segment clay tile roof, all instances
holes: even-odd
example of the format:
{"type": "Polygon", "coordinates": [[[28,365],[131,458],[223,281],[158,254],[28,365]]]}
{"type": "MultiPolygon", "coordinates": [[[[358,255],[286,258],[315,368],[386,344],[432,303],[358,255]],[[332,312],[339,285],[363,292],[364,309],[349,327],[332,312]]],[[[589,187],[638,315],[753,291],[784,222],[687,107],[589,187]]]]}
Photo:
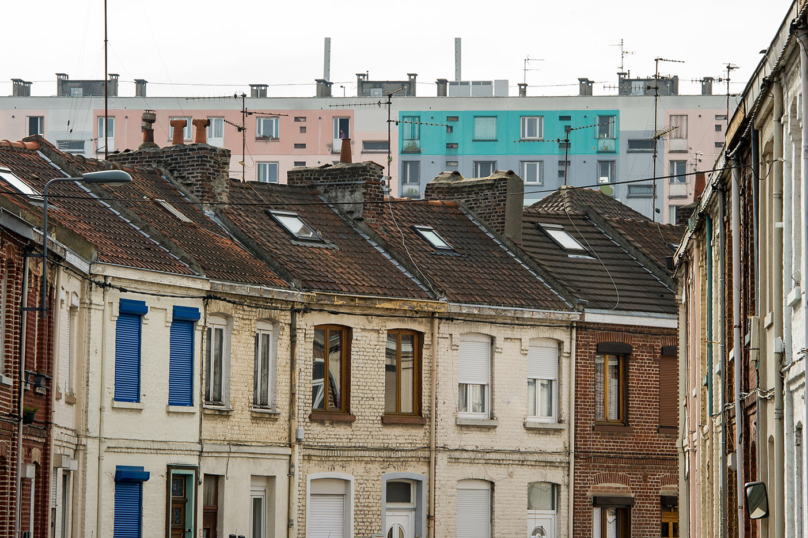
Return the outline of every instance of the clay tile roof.
{"type": "Polygon", "coordinates": [[[621,218],[631,220],[648,221],[647,217],[620,202],[614,198],[596,189],[580,188],[569,188],[558,190],[533,204],[529,208],[550,211],[565,211],[565,205],[568,211],[585,212],[587,207],[593,208],[606,219],[621,218]]]}
{"type": "Polygon", "coordinates": [[[420,279],[430,281],[433,287],[440,289],[450,301],[459,303],[553,310],[570,310],[569,306],[509,252],[475,223],[454,202],[417,201],[390,205],[370,228],[391,248],[395,249],[397,258],[414,262],[420,279]],[[452,252],[440,252],[413,229],[414,224],[429,226],[454,248],[452,252]]]}
{"type": "Polygon", "coordinates": [[[221,209],[221,215],[248,237],[250,242],[300,282],[303,287],[310,290],[367,295],[391,296],[400,298],[429,299],[429,295],[421,287],[375,247],[333,209],[322,201],[317,192],[304,187],[256,183],[232,183],[229,192],[230,205],[221,209]],[[299,243],[266,213],[267,208],[294,212],[328,243],[315,245],[299,243]]]}

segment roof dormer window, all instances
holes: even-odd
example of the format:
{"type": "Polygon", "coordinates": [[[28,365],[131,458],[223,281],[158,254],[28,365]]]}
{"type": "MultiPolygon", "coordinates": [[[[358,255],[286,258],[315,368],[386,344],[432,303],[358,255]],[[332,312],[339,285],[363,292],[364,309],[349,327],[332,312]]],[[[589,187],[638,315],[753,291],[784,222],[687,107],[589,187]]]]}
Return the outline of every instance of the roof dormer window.
{"type": "Polygon", "coordinates": [[[578,254],[586,254],[587,250],[560,225],[541,223],[538,225],[555,243],[568,252],[578,254]]]}
{"type": "Polygon", "coordinates": [[[443,251],[451,251],[455,249],[446,241],[430,226],[418,225],[414,225],[413,228],[416,232],[434,248],[443,251]]]}
{"type": "Polygon", "coordinates": [[[0,178],[11,187],[18,192],[26,196],[31,199],[42,201],[40,193],[36,191],[25,182],[18,177],[9,169],[4,167],[0,167],[0,178]]]}
{"type": "Polygon", "coordinates": [[[323,239],[307,224],[299,217],[297,213],[284,211],[267,210],[267,213],[282,227],[297,240],[311,242],[323,242],[323,239]]]}

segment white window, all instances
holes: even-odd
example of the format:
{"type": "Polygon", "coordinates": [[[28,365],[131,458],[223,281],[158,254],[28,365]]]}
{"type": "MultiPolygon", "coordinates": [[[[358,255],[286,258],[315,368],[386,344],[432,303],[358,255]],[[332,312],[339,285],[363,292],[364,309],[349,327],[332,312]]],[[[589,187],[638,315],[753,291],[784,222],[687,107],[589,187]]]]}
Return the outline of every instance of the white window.
{"type": "Polygon", "coordinates": [[[206,367],[205,403],[215,405],[226,405],[229,401],[229,374],[230,340],[229,329],[227,320],[220,316],[209,316],[208,321],[206,348],[206,367]]]}
{"type": "Polygon", "coordinates": [[[174,129],[171,125],[171,121],[176,120],[184,120],[187,122],[183,128],[183,140],[192,140],[192,117],[169,117],[169,136],[172,141],[174,134],[174,129]]]}
{"type": "Polygon", "coordinates": [[[616,165],[615,161],[598,161],[598,177],[597,179],[599,184],[609,184],[615,182],[615,175],[616,165]]]}
{"type": "Polygon", "coordinates": [[[672,139],[688,139],[688,115],[670,115],[671,125],[674,129],[670,135],[672,139]]]}
{"type": "Polygon", "coordinates": [[[272,407],[273,365],[273,356],[272,325],[267,322],[259,321],[255,338],[254,394],[253,404],[260,407],[272,407]]]}
{"type": "Polygon", "coordinates": [[[266,183],[278,183],[278,174],[279,164],[276,162],[259,162],[257,165],[257,178],[259,182],[266,183]]]}
{"type": "Polygon", "coordinates": [[[543,139],[543,116],[536,116],[534,117],[521,117],[521,139],[529,140],[532,139],[543,139]]]}
{"type": "Polygon", "coordinates": [[[683,184],[687,183],[687,161],[670,161],[670,173],[669,184],[683,184]]]}
{"type": "Polygon", "coordinates": [[[574,238],[565,230],[563,226],[554,224],[540,223],[538,226],[558,245],[568,251],[581,253],[585,253],[586,249],[574,238]]]}
{"type": "Polygon", "coordinates": [[[309,501],[307,509],[306,532],[307,538],[349,538],[353,536],[351,516],[352,511],[350,489],[352,484],[347,480],[332,478],[311,479],[309,501]]]}
{"type": "Polygon", "coordinates": [[[678,206],[671,205],[670,207],[669,205],[669,224],[676,224],[678,219],[678,206]]]}
{"type": "Polygon", "coordinates": [[[460,340],[458,367],[458,415],[473,418],[488,418],[490,414],[490,374],[491,352],[491,338],[485,335],[468,333],[461,335],[460,340]]]}
{"type": "Polygon", "coordinates": [[[75,328],[75,320],[77,308],[69,304],[65,308],[63,315],[63,332],[61,337],[62,351],[63,381],[65,394],[73,394],[73,387],[72,378],[74,366],[74,353],[75,339],[73,335],[75,328]]]}
{"type": "Polygon", "coordinates": [[[457,521],[456,538],[490,538],[491,534],[491,483],[483,480],[463,480],[458,482],[457,491],[457,509],[456,513],[457,521]]]}
{"type": "Polygon", "coordinates": [[[527,358],[528,396],[528,416],[535,420],[550,422],[555,422],[557,416],[558,384],[558,347],[555,341],[540,339],[531,340],[527,358]]]}
{"type": "Polygon", "coordinates": [[[521,172],[522,178],[525,184],[538,185],[544,185],[544,167],[542,161],[534,161],[530,162],[524,161],[521,164],[522,170],[521,172]]]}
{"type": "Polygon", "coordinates": [[[497,163],[494,161],[474,161],[474,178],[482,178],[492,176],[496,168],[497,163]]]}
{"type": "Polygon", "coordinates": [[[410,198],[417,198],[421,195],[420,188],[420,161],[402,161],[401,190],[402,196],[410,198]]]}
{"type": "Polygon", "coordinates": [[[106,144],[108,144],[108,151],[114,151],[115,143],[114,145],[115,129],[115,117],[107,117],[107,128],[106,133],[104,127],[104,116],[99,116],[97,122],[98,129],[97,134],[97,144],[98,152],[103,152],[106,144]]]}
{"type": "Polygon", "coordinates": [[[341,150],[341,139],[351,138],[351,122],[349,117],[335,117],[333,120],[333,131],[332,135],[333,141],[332,153],[339,153],[341,150]]]}
{"type": "Polygon", "coordinates": [[[474,140],[497,140],[497,117],[474,117],[474,140]]]}
{"type": "Polygon", "coordinates": [[[611,115],[603,115],[601,116],[597,116],[595,131],[596,138],[615,139],[615,116],[611,115]]]}
{"type": "Polygon", "coordinates": [[[28,136],[39,135],[44,135],[44,117],[40,116],[32,116],[27,118],[28,122],[28,136]]]}
{"type": "Polygon", "coordinates": [[[257,119],[257,138],[278,139],[279,137],[279,117],[261,117],[257,119]]]}
{"type": "Polygon", "coordinates": [[[528,484],[527,537],[536,537],[540,536],[550,538],[555,538],[557,534],[557,524],[558,486],[552,483],[540,482],[537,482],[528,484]]]}
{"type": "Polygon", "coordinates": [[[251,476],[250,503],[250,538],[266,538],[267,503],[267,482],[265,477],[251,476]]]}
{"type": "Polygon", "coordinates": [[[452,246],[446,241],[430,226],[418,225],[414,225],[413,229],[433,247],[440,250],[453,250],[452,246]]]}
{"type": "Polygon", "coordinates": [[[281,226],[289,233],[298,240],[322,242],[322,238],[305,222],[299,217],[297,213],[283,211],[267,210],[268,214],[281,226]]]}
{"type": "Polygon", "coordinates": [[[210,124],[207,128],[207,132],[208,144],[219,147],[223,147],[224,137],[224,118],[220,117],[209,117],[210,124]]]}

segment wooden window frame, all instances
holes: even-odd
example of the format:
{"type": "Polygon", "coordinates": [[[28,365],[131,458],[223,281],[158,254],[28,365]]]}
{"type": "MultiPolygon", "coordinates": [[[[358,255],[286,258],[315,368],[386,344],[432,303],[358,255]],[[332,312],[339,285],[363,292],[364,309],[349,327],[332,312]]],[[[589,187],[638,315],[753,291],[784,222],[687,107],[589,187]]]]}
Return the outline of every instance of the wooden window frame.
{"type": "Polygon", "coordinates": [[[599,508],[601,509],[601,532],[600,536],[604,537],[608,536],[607,523],[607,512],[609,508],[613,508],[617,511],[616,515],[618,522],[618,527],[617,538],[629,538],[631,535],[631,515],[629,507],[608,507],[604,506],[599,508]]]}
{"type": "Polygon", "coordinates": [[[388,337],[393,334],[397,335],[397,349],[396,370],[397,374],[396,378],[397,382],[396,391],[396,407],[397,411],[392,413],[384,412],[384,416],[389,417],[417,417],[421,416],[422,410],[422,385],[421,381],[422,369],[422,352],[423,338],[422,334],[416,331],[404,329],[394,329],[388,331],[388,337]],[[401,335],[411,335],[415,338],[413,348],[415,354],[413,372],[414,381],[413,394],[413,412],[409,413],[403,413],[400,411],[401,407],[401,335]]]}
{"type": "MultiPolygon", "coordinates": [[[[324,355],[323,376],[324,391],[323,395],[324,403],[324,409],[314,409],[312,400],[310,419],[315,420],[338,420],[339,416],[350,417],[350,360],[351,352],[352,332],[350,328],[344,326],[327,324],[315,326],[314,331],[321,330],[325,331],[324,338],[324,345],[326,352],[324,355]],[[328,409],[328,383],[326,383],[327,374],[329,370],[328,365],[328,361],[327,344],[329,340],[329,333],[332,331],[339,331],[343,333],[343,341],[341,375],[341,385],[343,397],[341,409],[328,409]]],[[[314,367],[313,346],[314,345],[312,341],[312,368],[314,367]]],[[[312,381],[314,373],[312,369],[312,381]]]]}
{"type": "MultiPolygon", "coordinates": [[[[604,377],[603,381],[604,391],[604,416],[608,416],[609,402],[608,377],[608,358],[617,358],[619,362],[619,375],[618,394],[621,399],[618,406],[618,419],[595,419],[596,424],[624,426],[628,424],[628,364],[627,366],[628,358],[625,354],[599,353],[595,356],[602,356],[604,359],[604,377]]],[[[599,404],[596,398],[595,404],[597,408],[599,404]]],[[[595,385],[597,385],[597,379],[595,379],[595,385]]]]}

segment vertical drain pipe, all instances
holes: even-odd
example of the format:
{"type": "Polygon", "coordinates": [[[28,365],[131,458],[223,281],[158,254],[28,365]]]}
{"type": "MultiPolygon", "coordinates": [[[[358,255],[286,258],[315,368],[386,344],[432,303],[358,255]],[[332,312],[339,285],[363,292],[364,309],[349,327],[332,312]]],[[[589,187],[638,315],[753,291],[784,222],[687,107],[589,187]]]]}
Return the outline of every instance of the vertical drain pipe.
{"type": "Polygon", "coordinates": [[[720,452],[721,470],[721,538],[727,538],[727,496],[728,488],[727,455],[726,451],[727,439],[726,398],[727,379],[726,340],[726,290],[725,285],[726,261],[725,194],[722,186],[718,191],[719,248],[720,262],[719,287],[720,345],[721,375],[720,400],[721,404],[721,448],[720,452]]]}
{"type": "MultiPolygon", "coordinates": [[[[801,240],[801,268],[800,273],[802,297],[803,319],[803,358],[808,362],[808,311],[808,262],[808,229],[806,225],[808,217],[808,103],[805,98],[808,93],[808,30],[803,26],[797,32],[797,37],[800,44],[800,65],[802,96],[802,135],[801,139],[802,147],[801,190],[802,213],[801,222],[802,227],[801,240]]],[[[806,414],[808,418],[808,396],[804,401],[806,414]]]]}
{"type": "MultiPolygon", "coordinates": [[[[783,114],[783,98],[780,80],[775,77],[773,90],[774,98],[774,121],[773,210],[774,230],[772,257],[774,266],[773,277],[773,314],[775,338],[783,336],[783,272],[779,266],[783,258],[783,229],[782,225],[783,203],[782,193],[783,183],[783,126],[781,121],[783,114]]],[[[774,479],[775,493],[774,513],[775,525],[775,538],[784,538],[785,530],[784,489],[784,433],[783,410],[784,405],[783,380],[781,373],[782,353],[774,356],[774,405],[775,475],[774,479]]]]}
{"type": "MultiPolygon", "coordinates": [[[[714,374],[713,365],[713,250],[713,237],[712,218],[708,212],[705,216],[706,240],[707,303],[706,301],[707,315],[707,377],[708,399],[709,441],[710,452],[712,452],[714,446],[713,391],[713,378],[714,374]]],[[[708,516],[710,523],[707,527],[712,531],[715,525],[713,517],[714,511],[709,509],[708,516]]],[[[710,501],[710,507],[714,506],[712,498],[710,501]]],[[[708,472],[708,481],[710,476],[708,472]]]]}
{"type": "Polygon", "coordinates": [[[16,461],[16,485],[15,520],[15,536],[21,536],[22,498],[22,480],[23,456],[22,445],[24,429],[23,416],[25,381],[25,359],[28,310],[27,312],[29,261],[31,252],[26,252],[24,257],[21,302],[20,312],[21,320],[19,358],[19,369],[18,373],[19,379],[18,409],[19,419],[17,432],[16,461]]]}
{"type": "Polygon", "coordinates": [[[296,304],[293,304],[290,314],[290,381],[289,416],[290,454],[288,480],[287,525],[287,538],[293,538],[296,533],[296,520],[297,513],[295,503],[297,496],[296,477],[298,472],[296,468],[298,443],[297,434],[297,368],[296,364],[298,337],[296,304]]]}
{"type": "Polygon", "coordinates": [[[428,538],[434,538],[435,534],[435,500],[436,488],[435,484],[436,472],[436,446],[437,394],[436,386],[439,349],[438,334],[438,322],[437,313],[433,313],[432,320],[432,356],[430,393],[430,455],[428,484],[429,490],[428,515],[427,519],[428,529],[428,538]]]}
{"type": "Polygon", "coordinates": [[[741,289],[740,244],[740,189],[739,164],[737,158],[733,158],[732,163],[731,209],[732,239],[733,289],[733,335],[734,359],[735,416],[737,497],[738,537],[744,538],[744,494],[743,490],[744,478],[743,405],[741,398],[741,386],[743,351],[740,302],[741,289]]]}

